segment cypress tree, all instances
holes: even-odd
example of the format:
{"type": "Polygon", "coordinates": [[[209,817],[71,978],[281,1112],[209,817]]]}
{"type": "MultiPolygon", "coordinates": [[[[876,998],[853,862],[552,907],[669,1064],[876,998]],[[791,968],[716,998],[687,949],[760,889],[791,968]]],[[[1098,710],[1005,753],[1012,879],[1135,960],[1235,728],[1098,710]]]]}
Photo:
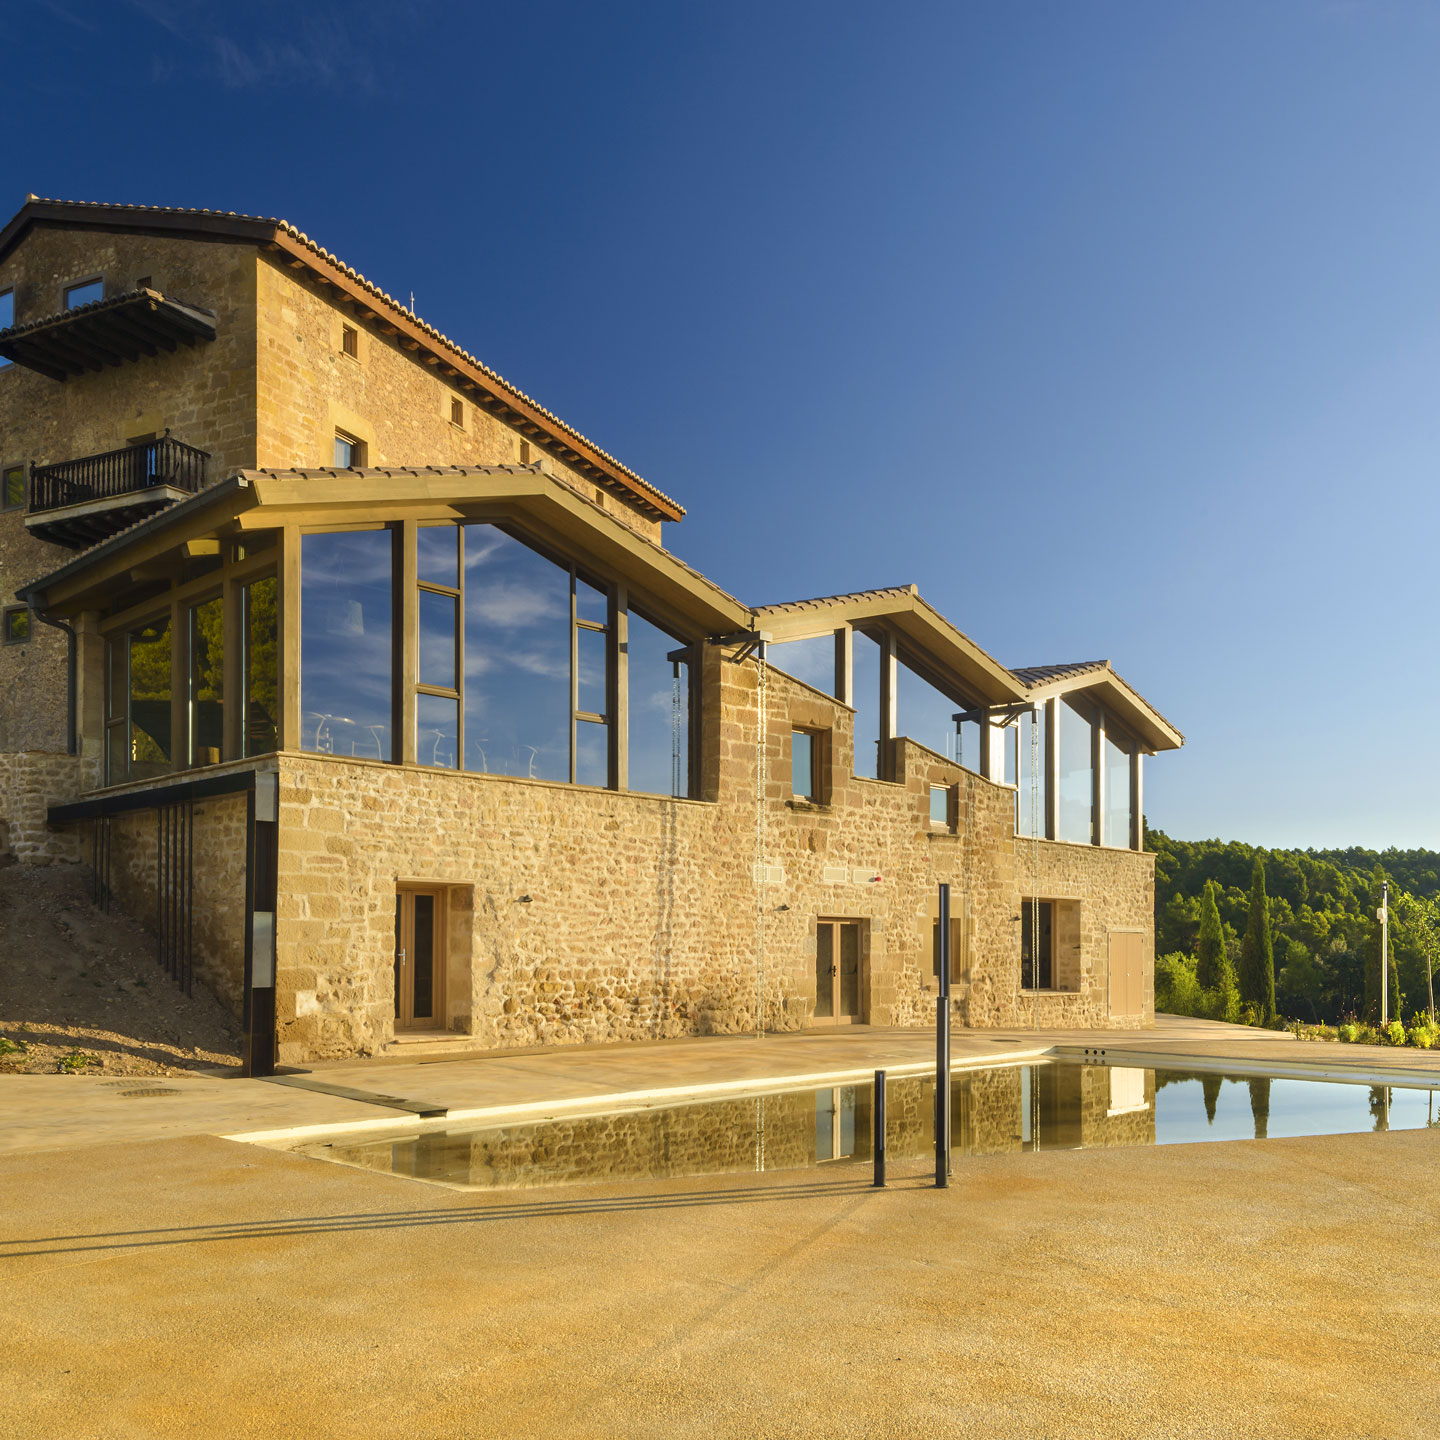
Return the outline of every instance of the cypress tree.
{"type": "Polygon", "coordinates": [[[1257,854],[1254,864],[1247,924],[1242,946],[1239,970],[1240,999],[1258,1011],[1263,1025],[1275,1018],[1275,987],[1273,947],[1268,918],[1268,909],[1263,858],[1257,854]]]}
{"type": "MultiPolygon", "coordinates": [[[[1364,1004],[1363,1019],[1375,1026],[1380,1024],[1381,954],[1383,927],[1376,914],[1382,903],[1386,876],[1382,867],[1377,864],[1372,873],[1370,918],[1371,942],[1366,948],[1364,971],[1364,1004]]],[[[1388,1019],[1401,1019],[1397,969],[1395,962],[1393,926],[1388,968],[1389,991],[1388,1019]]]]}
{"type": "Polygon", "coordinates": [[[1207,879],[1201,899],[1196,977],[1202,990],[1217,989],[1221,983],[1221,972],[1227,961],[1223,928],[1216,898],[1214,881],[1207,879]]]}

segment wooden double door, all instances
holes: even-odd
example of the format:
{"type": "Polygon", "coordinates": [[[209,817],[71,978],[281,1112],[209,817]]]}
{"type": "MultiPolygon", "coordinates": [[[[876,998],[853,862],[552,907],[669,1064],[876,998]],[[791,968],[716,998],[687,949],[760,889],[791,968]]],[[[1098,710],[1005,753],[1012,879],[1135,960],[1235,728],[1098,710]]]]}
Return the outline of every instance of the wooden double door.
{"type": "Polygon", "coordinates": [[[815,977],[816,993],[813,1023],[822,1025],[859,1023],[861,1017],[862,989],[861,985],[862,951],[861,922],[820,919],[817,924],[815,977]]]}
{"type": "Polygon", "coordinates": [[[446,892],[442,889],[407,887],[397,890],[395,924],[395,1030],[441,1030],[445,1029],[446,919],[446,892]]]}

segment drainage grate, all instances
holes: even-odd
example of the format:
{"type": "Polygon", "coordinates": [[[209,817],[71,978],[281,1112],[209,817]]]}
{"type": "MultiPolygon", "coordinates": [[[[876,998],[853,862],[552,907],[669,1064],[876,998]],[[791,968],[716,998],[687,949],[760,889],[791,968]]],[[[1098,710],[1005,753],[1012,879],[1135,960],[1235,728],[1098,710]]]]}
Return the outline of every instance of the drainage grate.
{"type": "Polygon", "coordinates": [[[122,1097],[134,1097],[141,1098],[146,1097],[175,1095],[183,1093],[175,1089],[157,1088],[124,1089],[120,1093],[122,1097]]]}

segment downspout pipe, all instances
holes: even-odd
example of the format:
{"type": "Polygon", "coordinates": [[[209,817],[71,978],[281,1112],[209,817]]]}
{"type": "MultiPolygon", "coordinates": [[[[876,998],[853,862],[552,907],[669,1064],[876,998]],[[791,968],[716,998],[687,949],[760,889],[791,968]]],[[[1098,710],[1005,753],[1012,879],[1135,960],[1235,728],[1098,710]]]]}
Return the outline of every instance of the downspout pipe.
{"type": "Polygon", "coordinates": [[[49,626],[63,632],[67,640],[67,754],[73,756],[78,753],[77,724],[77,638],[73,627],[67,622],[51,618],[45,611],[37,609],[33,612],[38,619],[49,626]]]}

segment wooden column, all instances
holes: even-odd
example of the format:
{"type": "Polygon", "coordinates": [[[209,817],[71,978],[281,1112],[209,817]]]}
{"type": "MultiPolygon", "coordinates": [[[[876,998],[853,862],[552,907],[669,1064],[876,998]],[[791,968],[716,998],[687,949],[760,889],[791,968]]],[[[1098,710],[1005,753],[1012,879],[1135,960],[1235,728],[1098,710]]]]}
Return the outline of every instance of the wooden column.
{"type": "Polygon", "coordinates": [[[1143,850],[1143,810],[1142,763],[1143,757],[1140,745],[1136,742],[1132,749],[1130,758],[1131,770],[1131,849],[1143,850]]]}
{"type": "Polygon", "coordinates": [[[280,553],[277,568],[278,593],[277,602],[277,661],[280,702],[278,747],[281,751],[302,749],[302,729],[300,659],[301,655],[301,536],[298,526],[284,526],[279,535],[280,553]]]}
{"type": "Polygon", "coordinates": [[[630,690],[628,676],[628,589],[622,585],[612,586],[609,601],[609,618],[611,662],[606,701],[609,736],[611,784],[618,790],[628,790],[628,738],[630,690]]]}
{"type": "Polygon", "coordinates": [[[1053,840],[1058,838],[1060,752],[1059,731],[1061,703],[1057,696],[1044,701],[1045,729],[1045,741],[1042,757],[1046,777],[1044,837],[1053,840]]]}
{"type": "Polygon", "coordinates": [[[835,653],[835,698],[845,705],[854,707],[853,632],[849,624],[836,629],[834,633],[835,653]]]}
{"type": "Polygon", "coordinates": [[[893,636],[887,630],[882,639],[880,661],[880,703],[879,726],[880,751],[879,778],[893,781],[895,772],[894,742],[898,728],[898,663],[893,636]]]}
{"type": "Polygon", "coordinates": [[[81,757],[87,788],[102,785],[104,772],[105,724],[106,644],[99,630],[99,611],[84,611],[73,622],[76,639],[76,728],[78,753],[81,757]]]}
{"type": "Polygon", "coordinates": [[[399,714],[395,717],[395,732],[399,747],[392,747],[392,760],[407,764],[417,764],[416,686],[418,682],[419,633],[418,592],[417,527],[414,519],[401,521],[399,529],[398,595],[394,610],[397,617],[398,635],[396,675],[399,714]]]}
{"type": "Polygon", "coordinates": [[[1106,794],[1104,765],[1105,753],[1105,714],[1097,706],[1091,727],[1092,739],[1091,753],[1092,773],[1092,812],[1091,843],[1098,846],[1104,845],[1108,838],[1104,835],[1106,794]]]}

